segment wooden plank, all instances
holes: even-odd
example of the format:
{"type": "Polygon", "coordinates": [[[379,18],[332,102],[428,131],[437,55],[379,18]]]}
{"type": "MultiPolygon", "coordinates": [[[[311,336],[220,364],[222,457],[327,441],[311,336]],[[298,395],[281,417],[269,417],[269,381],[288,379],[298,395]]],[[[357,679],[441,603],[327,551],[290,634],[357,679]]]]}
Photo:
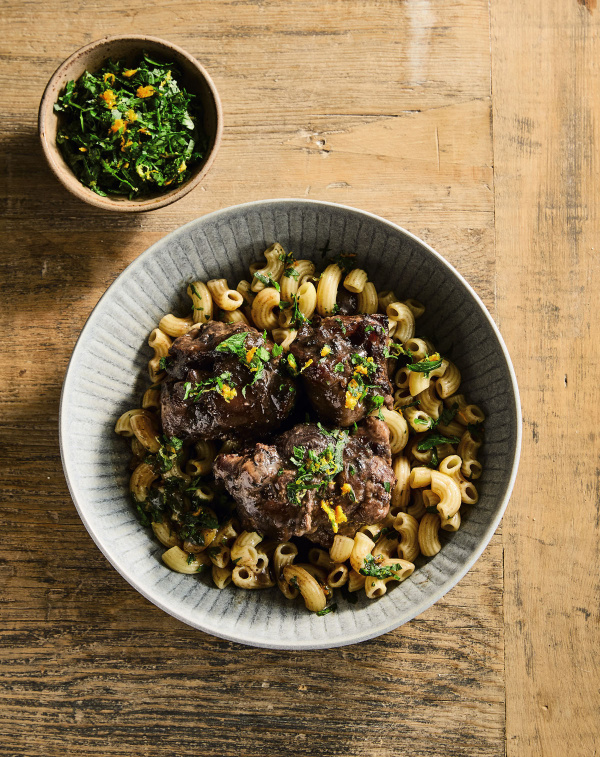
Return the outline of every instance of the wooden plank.
{"type": "Polygon", "coordinates": [[[599,357],[596,300],[600,282],[597,253],[600,225],[597,208],[600,86],[600,18],[594,3],[494,0],[492,5],[496,237],[499,322],[514,357],[521,387],[525,433],[521,470],[513,500],[504,519],[507,717],[508,756],[597,755],[600,743],[598,649],[600,641],[598,606],[600,563],[598,544],[600,521],[597,418],[599,357]]]}
{"type": "Polygon", "coordinates": [[[358,206],[397,221],[430,242],[462,271],[494,310],[495,272],[488,7],[485,0],[372,0],[345,2],[270,0],[145,3],[84,3],[77,12],[63,0],[5,1],[0,22],[0,83],[4,117],[0,123],[3,252],[0,291],[11,328],[0,333],[0,413],[3,455],[0,506],[0,753],[21,757],[192,755],[342,756],[498,757],[504,744],[502,541],[498,534],[473,570],[437,605],[403,628],[362,645],[322,652],[289,653],[243,648],[191,630],[142,599],[106,562],[85,531],[68,496],[57,448],[57,418],[60,384],[80,328],[103,291],[128,263],[165,233],[206,212],[243,201],[278,196],[306,196],[358,206]],[[174,206],[133,218],[100,213],[68,197],[42,163],[35,132],[35,111],[47,78],[66,54],[109,31],[158,34],[183,45],[209,67],[223,98],[226,120],[224,141],[216,163],[203,185],[174,206]]]}

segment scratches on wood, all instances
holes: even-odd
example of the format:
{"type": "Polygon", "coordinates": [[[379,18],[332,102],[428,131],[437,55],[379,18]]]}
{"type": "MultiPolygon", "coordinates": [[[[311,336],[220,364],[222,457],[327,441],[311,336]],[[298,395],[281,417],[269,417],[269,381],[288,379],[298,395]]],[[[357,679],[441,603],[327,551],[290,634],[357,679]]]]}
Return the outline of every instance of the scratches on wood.
{"type": "Polygon", "coordinates": [[[506,659],[508,757],[536,754],[560,757],[568,752],[594,755],[600,742],[595,681],[600,678],[597,650],[600,643],[600,626],[590,624],[587,613],[595,613],[600,589],[598,455],[597,415],[588,411],[600,405],[600,390],[591,377],[599,374],[598,325],[593,316],[600,278],[595,249],[600,233],[597,205],[597,156],[600,149],[598,66],[600,55],[600,22],[592,4],[510,0],[492,3],[496,241],[499,320],[519,376],[526,435],[516,489],[504,520],[506,659]],[[568,679],[568,702],[555,685],[557,678],[568,679]],[[561,560],[568,560],[568,570],[556,569],[561,560]],[[576,502],[576,514],[570,515],[568,503],[576,502]]]}

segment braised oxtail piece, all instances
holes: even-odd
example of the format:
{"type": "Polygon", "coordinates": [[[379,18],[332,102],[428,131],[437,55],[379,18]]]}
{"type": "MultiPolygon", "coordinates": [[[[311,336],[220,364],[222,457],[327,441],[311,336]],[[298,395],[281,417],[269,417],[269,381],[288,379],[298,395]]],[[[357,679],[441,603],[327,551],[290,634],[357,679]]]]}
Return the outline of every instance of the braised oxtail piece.
{"type": "Polygon", "coordinates": [[[257,330],[242,323],[230,324],[210,320],[207,324],[195,326],[191,331],[175,340],[165,361],[167,377],[161,387],[161,412],[163,431],[168,436],[190,441],[233,438],[238,439],[254,437],[276,431],[293,408],[296,392],[294,382],[281,365],[281,349],[257,330]]]}
{"type": "Polygon", "coordinates": [[[214,462],[215,479],[223,483],[236,502],[237,514],[244,529],[259,532],[268,538],[287,540],[293,536],[305,536],[322,546],[330,546],[336,533],[352,536],[360,525],[380,522],[387,515],[395,479],[392,469],[388,426],[376,417],[369,417],[354,430],[332,429],[312,423],[298,425],[274,439],[272,444],[259,443],[240,452],[219,455],[214,462]]]}
{"type": "Polygon", "coordinates": [[[312,406],[323,421],[338,426],[346,427],[361,420],[379,407],[384,406],[391,409],[393,405],[392,389],[387,370],[387,348],[389,341],[387,334],[388,316],[380,315],[338,316],[313,319],[312,325],[307,323],[302,326],[290,349],[312,406]]]}

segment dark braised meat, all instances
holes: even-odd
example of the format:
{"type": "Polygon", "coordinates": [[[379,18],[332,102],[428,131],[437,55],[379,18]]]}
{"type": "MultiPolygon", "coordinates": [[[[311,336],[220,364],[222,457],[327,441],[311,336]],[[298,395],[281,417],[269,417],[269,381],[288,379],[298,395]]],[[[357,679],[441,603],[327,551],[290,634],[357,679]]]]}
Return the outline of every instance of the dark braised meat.
{"type": "Polygon", "coordinates": [[[305,536],[322,546],[330,546],[335,532],[352,537],[360,525],[379,522],[387,515],[395,479],[392,469],[388,426],[375,417],[368,417],[353,434],[340,429],[329,430],[318,424],[298,425],[274,439],[272,444],[259,443],[241,452],[219,455],[214,462],[214,477],[223,483],[236,502],[238,515],[244,529],[257,531],[269,538],[286,540],[293,536],[305,536]]]}
{"type": "Polygon", "coordinates": [[[259,331],[242,323],[230,324],[211,321],[177,338],[170,349],[167,361],[167,378],[161,388],[161,412],[163,431],[168,436],[192,441],[233,437],[253,437],[277,430],[294,405],[295,395],[295,383],[279,369],[280,357],[271,355],[274,344],[269,340],[265,341],[259,331]]]}
{"type": "Polygon", "coordinates": [[[338,307],[338,315],[354,315],[357,313],[358,305],[358,299],[357,295],[347,290],[343,287],[339,287],[337,294],[336,303],[338,307]]]}
{"type": "Polygon", "coordinates": [[[374,409],[383,405],[391,409],[393,404],[392,389],[388,376],[386,350],[389,340],[387,334],[387,315],[359,315],[355,316],[337,316],[313,319],[312,325],[308,323],[303,324],[290,348],[298,365],[306,392],[312,405],[322,420],[338,426],[346,427],[364,418],[374,409]]]}

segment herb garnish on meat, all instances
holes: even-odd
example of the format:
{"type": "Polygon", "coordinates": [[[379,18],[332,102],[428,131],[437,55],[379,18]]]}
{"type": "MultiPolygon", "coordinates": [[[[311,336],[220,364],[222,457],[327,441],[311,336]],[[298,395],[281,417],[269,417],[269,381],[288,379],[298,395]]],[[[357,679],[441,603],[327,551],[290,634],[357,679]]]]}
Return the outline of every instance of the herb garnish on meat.
{"type": "MultiPolygon", "coordinates": [[[[220,343],[215,349],[218,352],[233,354],[237,356],[242,364],[249,368],[249,370],[255,374],[251,384],[252,386],[262,374],[265,366],[269,361],[271,356],[268,350],[265,346],[257,346],[250,349],[246,349],[245,342],[249,332],[245,331],[234,334],[220,343]]],[[[263,341],[266,345],[266,331],[262,336],[263,341]]]]}
{"type": "Polygon", "coordinates": [[[237,395],[237,391],[234,387],[233,378],[231,372],[227,371],[215,377],[210,377],[199,382],[194,383],[188,382],[184,383],[185,392],[183,400],[191,399],[197,402],[203,394],[214,390],[224,398],[227,403],[237,395]]]}
{"type": "Polygon", "coordinates": [[[181,87],[179,71],[170,63],[159,63],[144,55],[134,68],[127,67],[123,61],[108,61],[94,74],[87,71],[76,81],[70,80],[54,106],[61,119],[56,141],[65,160],[81,183],[100,195],[126,195],[131,199],[162,191],[166,191],[190,178],[192,167],[204,157],[207,141],[201,125],[201,112],[195,96],[181,87]]]}
{"type": "Polygon", "coordinates": [[[323,452],[318,453],[314,450],[307,450],[303,447],[294,447],[290,461],[297,469],[296,477],[287,486],[288,499],[292,504],[299,505],[306,491],[318,489],[333,480],[343,469],[343,451],[350,435],[347,431],[336,429],[329,432],[318,423],[320,433],[332,439],[323,452]]]}

